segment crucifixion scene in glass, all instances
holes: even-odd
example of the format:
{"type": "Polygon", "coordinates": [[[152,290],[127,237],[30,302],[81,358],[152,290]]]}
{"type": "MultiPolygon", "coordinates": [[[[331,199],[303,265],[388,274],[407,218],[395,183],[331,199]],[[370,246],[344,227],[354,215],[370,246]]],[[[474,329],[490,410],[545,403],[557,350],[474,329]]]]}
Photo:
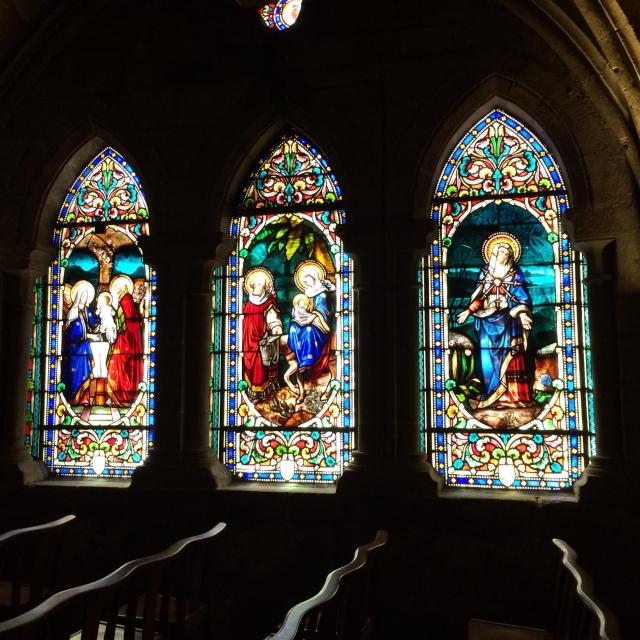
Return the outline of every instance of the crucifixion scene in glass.
{"type": "MultiPolygon", "coordinates": [[[[121,155],[108,146],[92,160],[70,188],[59,213],[53,237],[59,254],[50,267],[46,287],[47,318],[45,335],[35,335],[31,355],[44,359],[44,381],[36,377],[41,409],[34,414],[44,421],[42,457],[55,474],[63,476],[88,475],[110,477],[127,476],[143,462],[153,441],[155,342],[155,274],[144,263],[138,240],[148,234],[148,210],[138,177],[121,155]]],[[[45,303],[44,295],[37,293],[36,310],[45,303]]],[[[41,371],[33,362],[32,371],[41,371]]],[[[40,281],[35,288],[46,286],[40,281]]]]}

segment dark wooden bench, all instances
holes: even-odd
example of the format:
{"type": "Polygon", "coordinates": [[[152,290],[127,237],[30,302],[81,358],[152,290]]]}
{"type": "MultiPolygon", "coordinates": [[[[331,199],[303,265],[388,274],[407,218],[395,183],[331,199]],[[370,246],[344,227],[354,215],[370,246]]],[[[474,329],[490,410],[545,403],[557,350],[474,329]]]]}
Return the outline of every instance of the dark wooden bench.
{"type": "Polygon", "coordinates": [[[60,544],[69,526],[75,519],[75,515],[68,515],[56,520],[40,525],[21,528],[6,532],[0,535],[0,620],[12,617],[52,593],[59,588],[60,566],[62,562],[62,555],[60,551],[60,544]]]}
{"type": "Polygon", "coordinates": [[[554,538],[553,542],[559,554],[559,558],[553,604],[549,623],[543,628],[524,627],[475,619],[468,622],[468,640],[619,640],[617,621],[614,615],[595,598],[592,580],[578,565],[576,552],[564,541],[554,538]]]}
{"type": "Polygon", "coordinates": [[[96,581],[56,593],[32,609],[14,618],[0,623],[0,638],[27,640],[59,640],[65,638],[80,638],[84,640],[124,638],[149,638],[164,637],[187,638],[201,631],[211,606],[202,583],[206,571],[211,568],[212,542],[226,527],[226,523],[219,523],[207,532],[180,540],[162,552],[128,562],[115,571],[96,581]]]}
{"type": "Polygon", "coordinates": [[[370,637],[372,630],[370,600],[375,556],[386,544],[388,535],[386,531],[380,529],[372,542],[359,546],[356,550],[352,561],[334,570],[329,573],[321,590],[314,596],[293,606],[287,613],[283,623],[277,632],[267,637],[271,640],[302,640],[328,638],[353,640],[370,637]]]}

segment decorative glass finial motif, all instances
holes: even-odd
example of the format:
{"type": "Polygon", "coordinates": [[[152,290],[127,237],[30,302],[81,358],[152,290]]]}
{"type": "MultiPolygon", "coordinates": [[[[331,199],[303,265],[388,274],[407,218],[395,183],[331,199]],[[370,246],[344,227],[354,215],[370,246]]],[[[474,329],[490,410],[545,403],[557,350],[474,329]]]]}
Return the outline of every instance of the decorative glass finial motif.
{"type": "Polygon", "coordinates": [[[242,197],[242,206],[246,208],[261,208],[268,209],[309,205],[319,205],[334,206],[341,202],[341,191],[325,158],[301,136],[293,134],[283,136],[279,143],[259,163],[257,169],[253,171],[242,197]]]}
{"type": "Polygon", "coordinates": [[[278,30],[284,30],[290,28],[297,20],[300,13],[303,0],[279,0],[276,2],[270,2],[260,7],[259,12],[263,24],[268,28],[274,28],[278,30]]]}
{"type": "Polygon", "coordinates": [[[220,268],[214,276],[212,410],[214,448],[218,447],[225,463],[237,478],[260,481],[335,482],[349,461],[353,447],[354,406],[352,266],[337,233],[338,225],[344,222],[340,189],[330,167],[314,146],[297,134],[287,132],[267,152],[249,178],[230,232],[237,242],[226,269],[220,268]]]}
{"type": "Polygon", "coordinates": [[[59,223],[80,224],[98,222],[120,222],[143,221],[147,219],[148,213],[138,180],[130,167],[119,154],[107,148],[98,160],[88,166],[77,179],[67,194],[58,218],[59,223]]]}
{"type": "MultiPolygon", "coordinates": [[[[120,477],[128,475],[143,461],[153,443],[155,359],[155,273],[145,265],[139,243],[140,238],[148,234],[147,207],[138,177],[121,155],[111,148],[105,148],[87,166],[71,187],[61,208],[53,235],[59,254],[51,265],[47,283],[37,283],[36,298],[40,305],[47,299],[48,314],[44,320],[45,335],[34,337],[31,354],[42,357],[44,374],[34,374],[34,391],[39,390],[40,411],[32,411],[33,418],[44,422],[42,457],[55,474],[66,476],[87,476],[120,477]]],[[[30,371],[40,371],[33,364],[30,371]]]]}
{"type": "Polygon", "coordinates": [[[569,204],[565,186],[549,150],[522,123],[497,108],[473,126],[453,150],[438,181],[431,215],[439,230],[422,274],[421,286],[423,399],[422,419],[426,445],[434,466],[450,486],[559,490],[568,489],[580,477],[593,450],[592,415],[592,391],[583,262],[572,250],[561,220],[569,204]]]}

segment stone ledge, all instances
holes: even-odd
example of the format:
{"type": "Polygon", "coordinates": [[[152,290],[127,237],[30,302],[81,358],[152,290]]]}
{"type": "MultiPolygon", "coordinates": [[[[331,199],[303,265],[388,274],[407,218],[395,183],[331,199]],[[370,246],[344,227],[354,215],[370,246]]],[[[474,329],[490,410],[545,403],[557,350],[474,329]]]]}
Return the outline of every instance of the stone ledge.
{"type": "Polygon", "coordinates": [[[336,484],[326,485],[294,484],[295,483],[265,483],[233,482],[232,484],[219,488],[218,491],[223,492],[254,493],[298,494],[309,494],[332,495],[336,494],[336,484]]]}
{"type": "Polygon", "coordinates": [[[120,489],[126,489],[130,487],[131,483],[131,478],[114,479],[88,478],[72,478],[68,479],[59,477],[48,478],[48,479],[33,483],[31,486],[36,487],[48,487],[83,488],[97,488],[120,489]]]}

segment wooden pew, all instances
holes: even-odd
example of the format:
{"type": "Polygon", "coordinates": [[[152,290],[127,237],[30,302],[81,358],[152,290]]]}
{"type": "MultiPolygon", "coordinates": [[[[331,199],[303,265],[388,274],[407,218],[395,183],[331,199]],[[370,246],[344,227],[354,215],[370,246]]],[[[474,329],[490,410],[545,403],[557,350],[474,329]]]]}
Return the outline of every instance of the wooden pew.
{"type": "Polygon", "coordinates": [[[124,638],[154,638],[159,633],[161,637],[187,638],[201,630],[210,603],[206,601],[202,584],[204,573],[210,565],[211,543],[226,527],[226,523],[219,523],[207,532],[180,540],[162,552],[128,562],[112,573],[96,581],[56,593],[34,608],[14,618],[0,623],[0,639],[5,640],[58,640],[70,638],[86,640],[124,638]]]}
{"type": "Polygon", "coordinates": [[[468,640],[619,640],[617,621],[614,615],[603,605],[596,600],[591,579],[578,565],[576,552],[564,541],[554,538],[552,542],[558,550],[559,558],[552,611],[546,628],[531,628],[474,619],[468,622],[468,640]]]}
{"type": "Polygon", "coordinates": [[[59,545],[70,524],[75,520],[75,515],[68,515],[56,520],[40,525],[21,528],[6,532],[0,536],[0,620],[14,616],[56,590],[60,586],[59,579],[61,556],[59,552],[59,545]]]}
{"type": "Polygon", "coordinates": [[[283,623],[277,632],[267,637],[271,640],[303,640],[327,638],[351,640],[370,637],[372,630],[370,600],[375,556],[385,546],[388,536],[387,531],[379,530],[372,542],[360,546],[356,549],[353,560],[329,573],[321,590],[314,596],[293,606],[286,615],[283,623]]]}
{"type": "Polygon", "coordinates": [[[558,609],[555,622],[554,637],[571,638],[583,640],[619,640],[617,620],[612,612],[595,598],[592,579],[577,565],[577,554],[567,543],[554,537],[553,542],[561,554],[561,559],[557,584],[556,599],[558,609]]]}

